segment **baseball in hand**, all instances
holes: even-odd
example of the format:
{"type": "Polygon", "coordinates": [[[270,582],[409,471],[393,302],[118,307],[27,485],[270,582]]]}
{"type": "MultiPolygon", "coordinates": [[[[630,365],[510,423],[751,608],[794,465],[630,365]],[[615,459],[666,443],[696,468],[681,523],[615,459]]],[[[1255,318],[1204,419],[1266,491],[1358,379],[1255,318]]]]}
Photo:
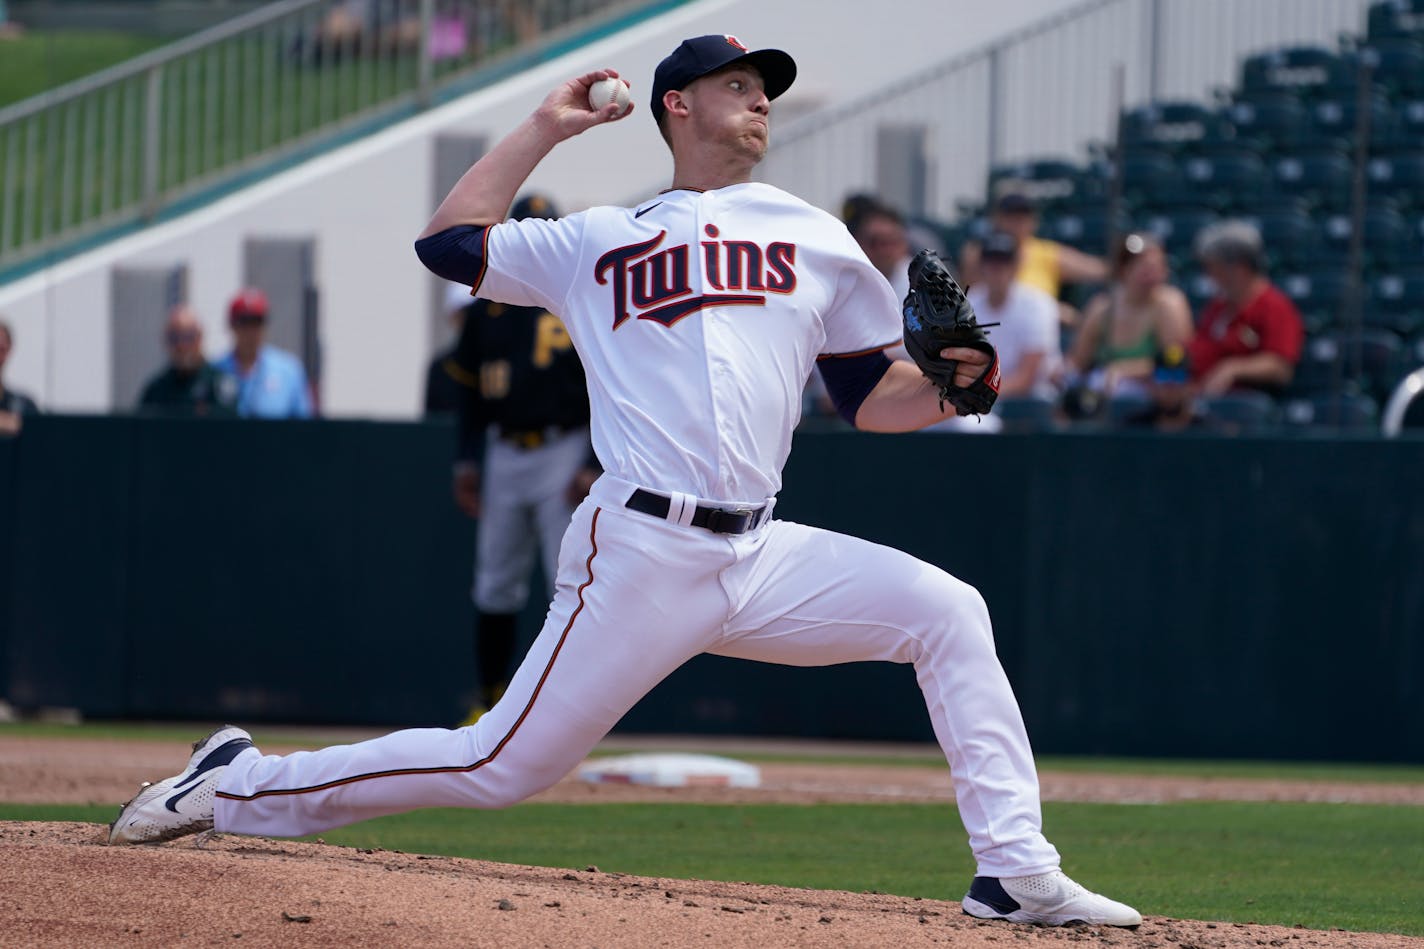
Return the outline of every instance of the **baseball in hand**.
{"type": "Polygon", "coordinates": [[[589,105],[595,111],[601,111],[611,104],[617,104],[619,117],[626,113],[630,106],[629,86],[623,80],[616,78],[609,78],[593,82],[589,88],[589,105]]]}

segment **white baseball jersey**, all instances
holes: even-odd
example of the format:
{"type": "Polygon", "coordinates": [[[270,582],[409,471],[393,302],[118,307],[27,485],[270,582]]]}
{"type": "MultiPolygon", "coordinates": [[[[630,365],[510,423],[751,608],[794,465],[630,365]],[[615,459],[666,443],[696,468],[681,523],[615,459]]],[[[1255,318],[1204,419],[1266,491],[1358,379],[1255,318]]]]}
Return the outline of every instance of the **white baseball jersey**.
{"type": "Polygon", "coordinates": [[[558,220],[533,219],[499,224],[489,230],[480,297],[518,305],[537,305],[562,316],[586,369],[592,413],[592,444],[608,473],[635,484],[722,501],[760,503],[776,494],[801,408],[801,393],[818,357],[872,351],[900,341],[899,306],[885,278],[872,267],[841,221],[766,183],[748,183],[706,192],[680,190],[665,193],[636,208],[599,207],[558,220]]]}

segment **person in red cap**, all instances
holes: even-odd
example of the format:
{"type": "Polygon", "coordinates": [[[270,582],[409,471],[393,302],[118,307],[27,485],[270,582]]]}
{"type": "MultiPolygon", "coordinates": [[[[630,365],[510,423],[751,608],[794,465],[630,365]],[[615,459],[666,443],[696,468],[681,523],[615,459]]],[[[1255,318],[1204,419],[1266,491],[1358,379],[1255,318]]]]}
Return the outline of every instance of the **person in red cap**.
{"type": "Polygon", "coordinates": [[[229,308],[229,323],[234,339],[234,350],[215,364],[217,369],[234,380],[237,390],[236,407],[239,416],[259,418],[311,418],[314,413],[306,373],[300,361],[292,354],[265,343],[269,305],[265,294],[257,288],[245,288],[234,297],[229,308]]]}

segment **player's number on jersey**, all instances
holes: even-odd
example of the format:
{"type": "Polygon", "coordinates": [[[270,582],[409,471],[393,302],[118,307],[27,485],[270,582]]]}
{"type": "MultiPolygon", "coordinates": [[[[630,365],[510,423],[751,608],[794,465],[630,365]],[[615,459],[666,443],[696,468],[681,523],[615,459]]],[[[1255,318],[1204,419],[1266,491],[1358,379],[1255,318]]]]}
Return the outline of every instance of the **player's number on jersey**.
{"type": "Polygon", "coordinates": [[[536,327],[533,360],[534,367],[541,369],[547,368],[551,365],[556,354],[571,348],[572,342],[564,325],[558,317],[545,311],[539,315],[536,327]]]}

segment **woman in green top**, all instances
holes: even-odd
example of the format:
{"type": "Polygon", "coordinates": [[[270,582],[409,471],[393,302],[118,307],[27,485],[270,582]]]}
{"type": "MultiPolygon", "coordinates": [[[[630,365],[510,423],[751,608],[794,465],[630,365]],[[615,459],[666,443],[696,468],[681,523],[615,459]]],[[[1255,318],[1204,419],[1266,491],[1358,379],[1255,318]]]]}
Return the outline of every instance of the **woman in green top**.
{"type": "Polygon", "coordinates": [[[1068,370],[1088,379],[1091,387],[1108,395],[1141,392],[1152,375],[1155,354],[1172,345],[1186,346],[1193,333],[1191,313],[1184,293],[1167,282],[1168,268],[1164,250],[1153,237],[1133,232],[1121,239],[1114,261],[1114,284],[1087,304],[1082,325],[1068,357],[1068,370]]]}

